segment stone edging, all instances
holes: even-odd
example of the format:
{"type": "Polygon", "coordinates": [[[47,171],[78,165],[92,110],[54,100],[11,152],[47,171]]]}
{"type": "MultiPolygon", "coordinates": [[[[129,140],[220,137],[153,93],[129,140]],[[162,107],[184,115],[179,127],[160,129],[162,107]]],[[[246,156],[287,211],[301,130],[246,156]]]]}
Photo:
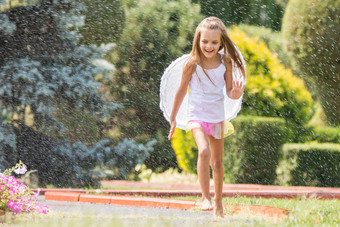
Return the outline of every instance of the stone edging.
{"type": "MultiPolygon", "coordinates": [[[[98,203],[119,205],[128,206],[155,207],[159,208],[182,209],[199,209],[199,203],[195,201],[177,200],[172,199],[154,198],[147,197],[127,196],[100,195],[93,194],[89,194],[73,192],[57,192],[49,191],[45,193],[45,200],[64,201],[76,202],[93,203],[98,203]]],[[[240,213],[245,212],[251,213],[257,215],[263,215],[274,218],[281,218],[285,217],[289,214],[289,210],[285,209],[267,206],[255,205],[225,205],[226,209],[231,211],[232,214],[236,214],[240,213]]]]}

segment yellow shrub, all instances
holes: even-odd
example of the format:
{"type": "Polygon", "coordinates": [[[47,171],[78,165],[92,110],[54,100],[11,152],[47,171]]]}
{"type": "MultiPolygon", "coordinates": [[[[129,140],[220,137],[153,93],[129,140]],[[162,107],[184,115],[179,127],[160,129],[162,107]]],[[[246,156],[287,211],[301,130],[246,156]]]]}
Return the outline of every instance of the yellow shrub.
{"type": "Polygon", "coordinates": [[[294,75],[291,70],[284,67],[280,62],[276,55],[270,51],[264,42],[260,42],[254,37],[251,38],[234,26],[230,32],[231,38],[239,48],[245,59],[247,66],[247,82],[241,114],[275,117],[282,117],[287,121],[291,121],[297,124],[301,125],[307,122],[311,117],[313,113],[312,107],[313,103],[312,97],[305,85],[303,80],[294,75]]]}
{"type": "Polygon", "coordinates": [[[195,141],[191,132],[186,133],[184,130],[179,130],[181,129],[176,128],[173,137],[171,141],[172,146],[175,152],[178,164],[183,170],[189,173],[196,173],[197,168],[196,167],[198,150],[195,141]]]}

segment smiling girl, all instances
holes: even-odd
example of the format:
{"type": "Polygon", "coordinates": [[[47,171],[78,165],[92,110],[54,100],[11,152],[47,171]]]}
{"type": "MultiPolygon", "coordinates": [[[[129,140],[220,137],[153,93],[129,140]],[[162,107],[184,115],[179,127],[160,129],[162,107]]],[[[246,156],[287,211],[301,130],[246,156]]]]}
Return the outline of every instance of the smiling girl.
{"type": "Polygon", "coordinates": [[[232,73],[234,67],[240,68],[245,79],[245,66],[235,45],[229,37],[226,30],[225,26],[221,20],[215,17],[208,17],[201,22],[196,29],[191,52],[184,66],[180,85],[176,93],[172,108],[170,119],[171,128],[168,137],[169,141],[172,137],[176,126],[176,116],[184,98],[190,88],[188,103],[188,119],[187,130],[191,130],[198,148],[198,156],[197,167],[199,183],[202,193],[202,210],[213,210],[215,217],[223,217],[222,195],[224,174],[223,165],[223,150],[224,143],[223,138],[229,134],[232,127],[230,123],[226,121],[223,89],[226,89],[227,96],[233,100],[242,98],[245,87],[245,83],[233,81],[232,73]],[[212,203],[209,191],[210,173],[210,164],[213,171],[214,186],[215,190],[214,205],[212,203]]]}

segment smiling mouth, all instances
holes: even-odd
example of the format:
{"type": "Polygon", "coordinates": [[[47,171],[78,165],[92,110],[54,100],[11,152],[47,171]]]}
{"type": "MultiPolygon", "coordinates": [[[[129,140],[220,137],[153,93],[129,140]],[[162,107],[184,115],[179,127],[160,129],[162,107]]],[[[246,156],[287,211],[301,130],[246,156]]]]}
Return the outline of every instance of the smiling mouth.
{"type": "Polygon", "coordinates": [[[213,53],[213,50],[210,51],[206,50],[204,51],[208,53],[213,53]]]}

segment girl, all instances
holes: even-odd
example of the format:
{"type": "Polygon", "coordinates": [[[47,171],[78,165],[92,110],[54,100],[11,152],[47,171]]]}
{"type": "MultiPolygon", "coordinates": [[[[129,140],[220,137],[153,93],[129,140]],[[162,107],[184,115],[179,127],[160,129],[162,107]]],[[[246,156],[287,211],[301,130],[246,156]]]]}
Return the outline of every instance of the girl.
{"type": "Polygon", "coordinates": [[[221,20],[215,17],[208,17],[201,22],[196,29],[191,53],[184,65],[181,82],[175,96],[170,117],[171,128],[168,137],[169,141],[172,137],[176,126],[176,116],[189,87],[190,89],[188,103],[188,120],[187,129],[191,130],[198,148],[198,158],[197,167],[199,183],[202,193],[202,210],[213,210],[215,217],[223,217],[222,195],[224,172],[222,158],[225,133],[226,129],[224,109],[224,99],[223,90],[225,85],[228,97],[232,99],[238,99],[242,97],[245,87],[243,83],[233,81],[232,72],[234,66],[240,68],[245,79],[245,66],[235,45],[227,34],[226,28],[221,20]],[[215,191],[214,204],[212,204],[209,191],[210,173],[210,163],[212,167],[215,191]],[[222,49],[224,54],[219,53],[222,49]]]}

